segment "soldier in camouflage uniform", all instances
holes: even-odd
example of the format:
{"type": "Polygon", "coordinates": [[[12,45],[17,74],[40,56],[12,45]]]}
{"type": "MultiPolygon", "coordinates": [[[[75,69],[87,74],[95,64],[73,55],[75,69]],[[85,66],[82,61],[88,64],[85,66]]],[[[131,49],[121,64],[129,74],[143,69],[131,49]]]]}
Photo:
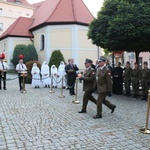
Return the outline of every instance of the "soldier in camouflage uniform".
{"type": "Polygon", "coordinates": [[[81,113],[86,113],[86,112],[88,101],[89,100],[96,104],[97,104],[97,101],[92,95],[93,88],[95,79],[96,79],[95,72],[95,70],[91,67],[92,61],[93,60],[87,59],[85,61],[85,66],[86,68],[84,72],[84,77],[81,77],[80,80],[83,80],[83,91],[85,91],[84,95],[83,96],[83,103],[81,111],[78,112],[81,113]]]}
{"type": "Polygon", "coordinates": [[[102,118],[102,104],[106,105],[110,110],[111,108],[111,113],[113,113],[116,107],[116,106],[112,104],[107,100],[106,101],[106,96],[111,96],[112,88],[111,72],[110,71],[107,67],[106,69],[105,63],[105,59],[104,58],[100,58],[99,61],[99,66],[101,66],[97,69],[97,73],[96,74],[98,78],[97,83],[97,91],[99,95],[98,94],[97,105],[97,115],[93,117],[95,119],[102,118]]]}
{"type": "Polygon", "coordinates": [[[138,65],[135,61],[134,66],[136,67],[133,69],[132,82],[133,93],[134,92],[133,98],[138,98],[139,94],[139,81],[141,78],[141,71],[138,67],[138,65]]]}
{"type": "Polygon", "coordinates": [[[124,77],[125,89],[126,93],[125,96],[130,96],[130,89],[132,74],[132,68],[130,66],[130,62],[127,62],[126,65],[126,67],[124,71],[124,77]]]}
{"type": "Polygon", "coordinates": [[[148,67],[148,63],[146,62],[144,62],[144,67],[141,72],[141,82],[142,90],[143,98],[140,100],[147,100],[147,96],[149,88],[150,74],[150,69],[148,67]]]}

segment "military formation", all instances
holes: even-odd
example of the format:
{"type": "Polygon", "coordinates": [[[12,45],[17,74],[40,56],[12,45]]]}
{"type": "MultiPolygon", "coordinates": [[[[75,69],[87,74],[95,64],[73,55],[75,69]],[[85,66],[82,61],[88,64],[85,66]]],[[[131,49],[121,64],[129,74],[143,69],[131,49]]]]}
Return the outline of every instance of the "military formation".
{"type": "Polygon", "coordinates": [[[140,97],[139,96],[139,87],[141,87],[142,94],[143,98],[142,96],[141,100],[146,100],[147,102],[147,96],[149,88],[150,82],[150,69],[148,67],[148,63],[145,61],[143,64],[143,68],[144,69],[140,70],[138,65],[135,61],[134,65],[134,69],[133,70],[130,66],[130,62],[127,62],[126,64],[126,68],[124,69],[124,73],[123,75],[124,77],[126,96],[131,96],[131,92],[129,91],[131,91],[130,86],[131,88],[131,84],[132,82],[133,96],[131,97],[136,98],[140,97]]]}
{"type": "Polygon", "coordinates": [[[78,112],[81,113],[86,113],[87,109],[88,100],[96,104],[97,108],[97,113],[93,118],[95,119],[102,118],[102,104],[106,105],[111,111],[112,114],[117,106],[111,103],[107,100],[107,96],[111,97],[112,93],[117,94],[123,94],[123,86],[125,90],[124,96],[131,96],[131,84],[132,86],[133,95],[132,98],[139,98],[139,87],[141,87],[142,92],[142,96],[141,100],[146,100],[147,102],[147,96],[149,88],[150,82],[150,70],[148,67],[148,63],[146,62],[143,63],[143,68],[141,71],[139,68],[138,63],[134,62],[134,69],[131,68],[130,62],[126,62],[126,64],[125,68],[121,68],[121,63],[119,61],[118,66],[113,69],[109,64],[104,57],[100,57],[97,62],[97,63],[94,69],[92,60],[88,59],[85,60],[85,66],[84,75],[80,77],[80,80],[83,80],[83,89],[84,93],[83,98],[83,103],[81,111],[78,112]],[[93,90],[98,94],[97,100],[92,96],[93,90]],[[124,82],[124,87],[123,85],[124,82]]]}

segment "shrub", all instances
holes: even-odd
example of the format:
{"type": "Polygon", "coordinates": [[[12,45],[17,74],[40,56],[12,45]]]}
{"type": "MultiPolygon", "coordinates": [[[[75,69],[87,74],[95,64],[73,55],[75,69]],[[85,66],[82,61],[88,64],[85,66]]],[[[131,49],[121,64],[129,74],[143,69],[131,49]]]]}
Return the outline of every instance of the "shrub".
{"type": "Polygon", "coordinates": [[[23,44],[18,44],[20,45],[16,45],[16,46],[13,53],[13,59],[11,61],[13,64],[15,68],[18,63],[19,59],[19,55],[22,54],[24,55],[24,63],[25,63],[31,60],[37,61],[38,60],[38,56],[35,48],[33,44],[29,44],[28,46],[23,44]]]}
{"type": "Polygon", "coordinates": [[[54,65],[58,68],[60,64],[61,61],[64,61],[65,63],[64,57],[60,50],[54,50],[52,53],[51,58],[50,56],[49,66],[52,67],[50,66],[54,65]]]}
{"type": "Polygon", "coordinates": [[[26,65],[28,72],[28,76],[30,77],[26,77],[26,83],[31,83],[32,79],[31,80],[32,75],[31,74],[31,70],[33,66],[34,63],[36,63],[40,70],[41,68],[41,64],[37,61],[28,61],[26,64],[26,65]]]}

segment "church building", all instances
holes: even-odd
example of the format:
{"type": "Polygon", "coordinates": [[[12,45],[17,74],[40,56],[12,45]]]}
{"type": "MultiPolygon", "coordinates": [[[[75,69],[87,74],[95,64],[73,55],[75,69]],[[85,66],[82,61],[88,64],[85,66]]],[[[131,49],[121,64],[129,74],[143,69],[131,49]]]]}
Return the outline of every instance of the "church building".
{"type": "Polygon", "coordinates": [[[10,68],[14,68],[11,62],[12,56],[14,49],[17,44],[24,44],[28,45],[33,43],[36,49],[38,54],[39,62],[41,63],[46,60],[48,64],[52,52],[55,50],[60,50],[64,56],[66,63],[69,58],[73,58],[80,69],[84,69],[84,59],[88,58],[92,59],[94,63],[98,57],[98,50],[97,46],[92,44],[91,40],[88,39],[87,35],[88,31],[88,27],[90,23],[94,18],[93,16],[86,6],[82,0],[46,0],[38,6],[31,18],[19,17],[0,37],[0,51],[2,52],[3,47],[5,46],[6,59],[10,68]]]}

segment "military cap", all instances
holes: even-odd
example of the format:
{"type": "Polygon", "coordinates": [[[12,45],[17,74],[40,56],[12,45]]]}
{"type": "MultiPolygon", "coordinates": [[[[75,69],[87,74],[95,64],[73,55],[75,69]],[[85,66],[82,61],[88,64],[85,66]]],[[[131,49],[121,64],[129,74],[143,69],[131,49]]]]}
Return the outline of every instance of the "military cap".
{"type": "Polygon", "coordinates": [[[92,63],[92,60],[90,59],[86,59],[85,61],[85,65],[87,63],[92,63]]]}
{"type": "Polygon", "coordinates": [[[107,60],[103,57],[101,57],[97,60],[100,62],[105,62],[107,60]]]}

